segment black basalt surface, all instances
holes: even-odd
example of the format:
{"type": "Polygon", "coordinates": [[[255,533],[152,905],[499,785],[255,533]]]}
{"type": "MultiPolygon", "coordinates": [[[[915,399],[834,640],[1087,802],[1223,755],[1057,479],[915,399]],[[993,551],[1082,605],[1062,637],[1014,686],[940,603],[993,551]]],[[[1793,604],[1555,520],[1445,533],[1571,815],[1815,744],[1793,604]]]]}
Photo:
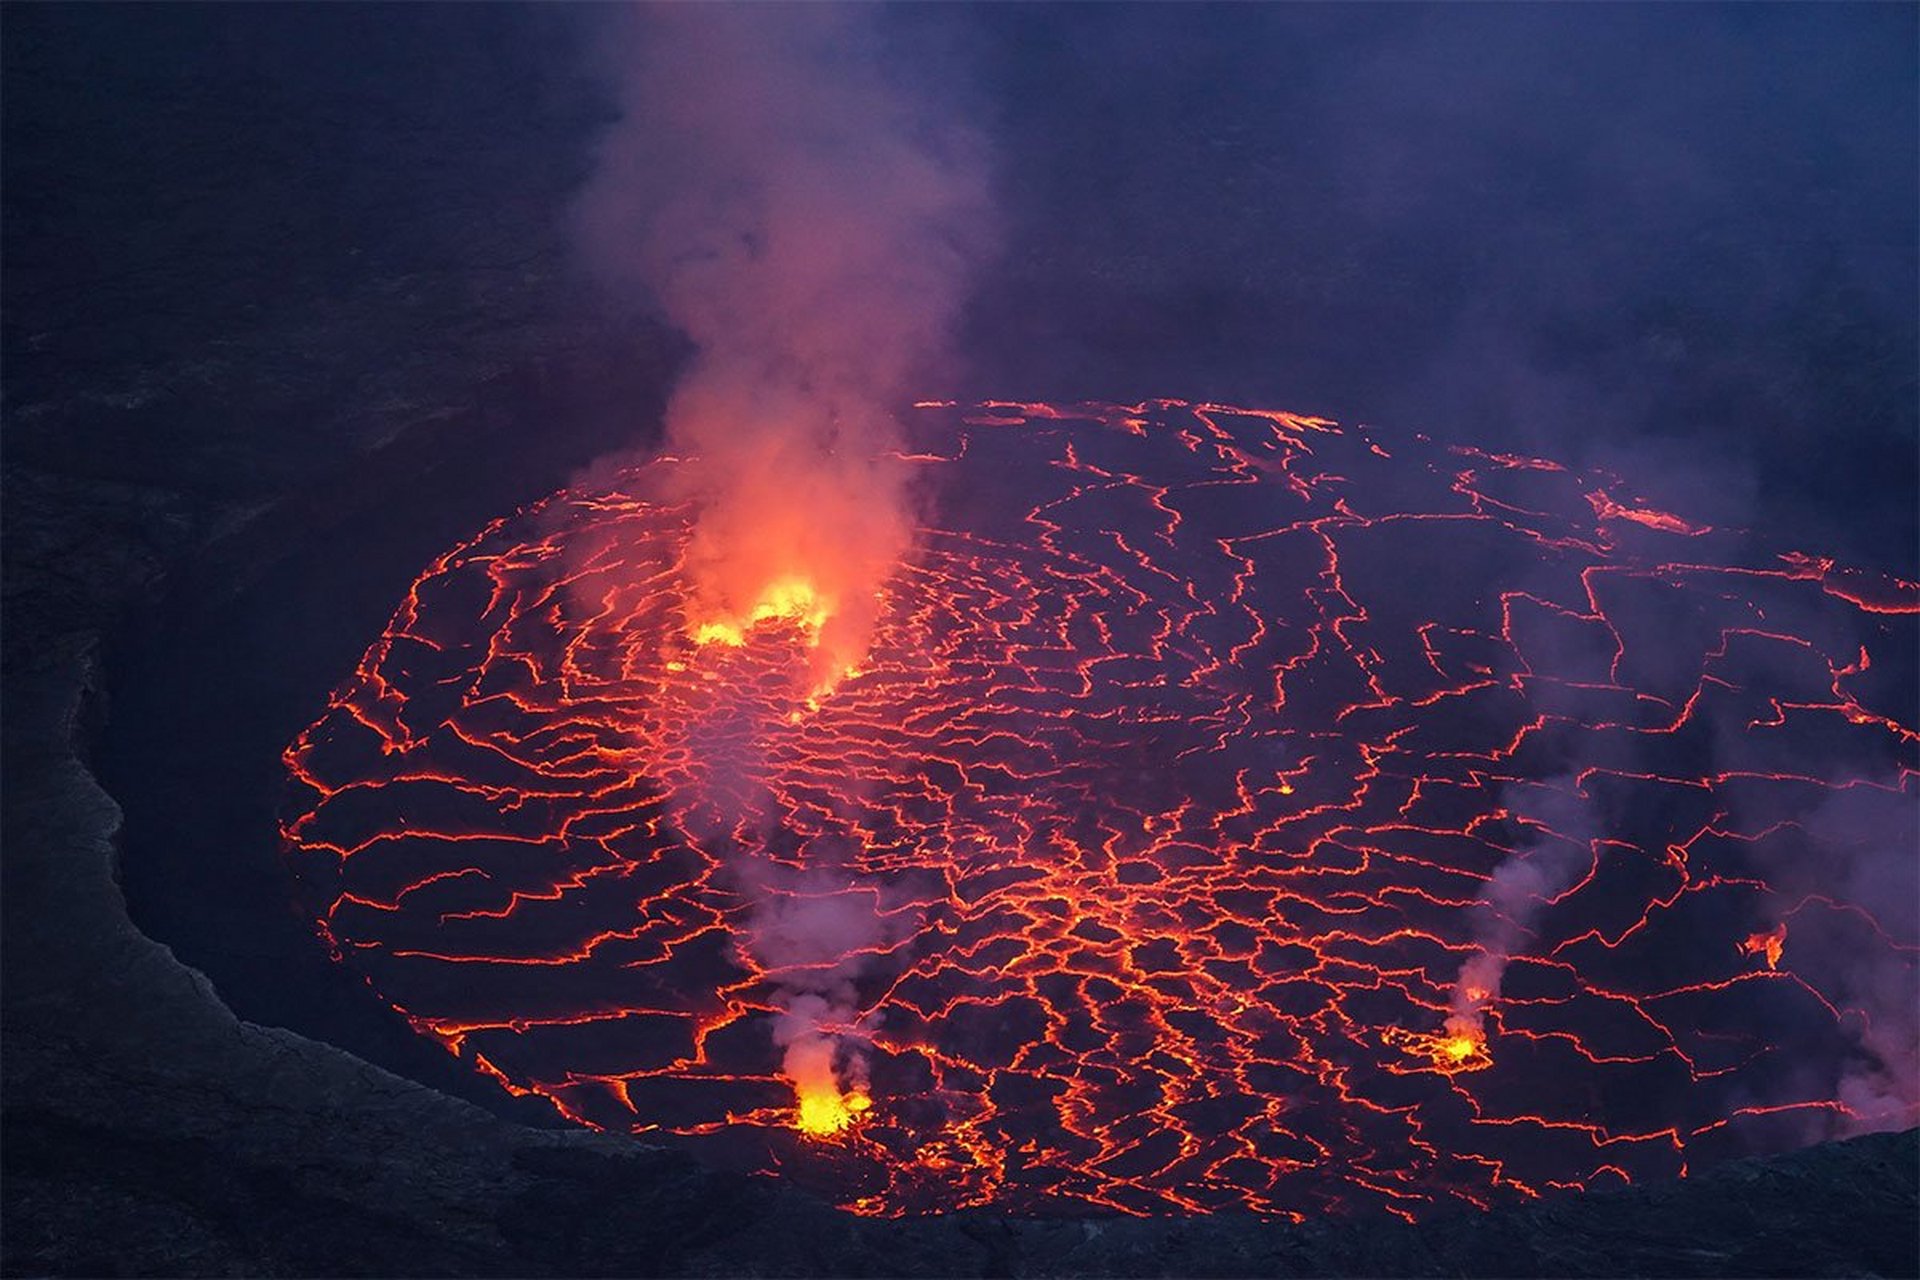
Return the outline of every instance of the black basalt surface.
{"type": "MultiPolygon", "coordinates": [[[[489,514],[540,495],[609,446],[645,438],[681,350],[673,337],[585,298],[565,272],[561,225],[599,107],[576,81],[565,23],[508,8],[202,9],[11,7],[5,16],[4,539],[4,861],[0,865],[0,1269],[9,1275],[1907,1276],[1920,1274],[1920,1132],[1876,1135],[1708,1170],[1690,1179],[1409,1226],[1394,1220],[1277,1224],[1227,1216],[1184,1220],[857,1219],[777,1184],[720,1173],[629,1139],[525,1124],[471,1078],[373,1015],[301,936],[290,910],[243,928],[232,923],[273,898],[268,848],[240,848],[176,815],[232,810],[216,795],[127,815],[100,775],[130,776],[194,739],[152,714],[179,611],[243,610],[277,574],[337,575],[338,635],[379,614],[425,555],[489,514]],[[386,556],[361,562],[327,555],[343,523],[377,522],[386,556]],[[171,897],[151,881],[167,866],[201,868],[171,897]],[[198,967],[236,975],[233,1002],[198,967]],[[173,859],[133,866],[137,852],[167,847],[173,859]]],[[[271,741],[279,726],[247,712],[257,693],[239,669],[230,685],[195,692],[205,711],[271,741]]],[[[321,644],[283,657],[288,670],[323,672],[337,655],[321,644]]]]}

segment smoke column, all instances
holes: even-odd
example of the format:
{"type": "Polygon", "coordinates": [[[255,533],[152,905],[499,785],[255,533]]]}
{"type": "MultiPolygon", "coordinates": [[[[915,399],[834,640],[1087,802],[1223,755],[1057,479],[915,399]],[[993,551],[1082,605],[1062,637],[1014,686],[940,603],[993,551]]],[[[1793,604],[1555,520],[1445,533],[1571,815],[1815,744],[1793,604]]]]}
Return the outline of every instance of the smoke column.
{"type": "MultiPolygon", "coordinates": [[[[1897,773],[1860,785],[1836,789],[1800,822],[1803,841],[1793,858],[1778,858],[1771,870],[1799,901],[1774,925],[1796,968],[1812,973],[1847,1011],[1844,1024],[1854,1043],[1836,1068],[1837,1081],[1815,1078],[1814,1087],[1830,1087],[1846,1108],[1805,1134],[1808,1141],[1910,1125],[1920,1110],[1920,953],[1906,945],[1878,957],[1835,936],[1820,907],[1831,902],[1869,906],[1879,926],[1895,939],[1911,939],[1920,929],[1920,865],[1913,856],[1920,823],[1897,773]]],[[[1813,1063],[1815,1046],[1799,1046],[1801,1059],[1813,1063]]]]}
{"type": "Polygon", "coordinates": [[[797,1127],[813,1135],[831,1134],[845,1127],[869,1107],[866,1048],[873,1023],[862,1015],[855,983],[866,963],[909,934],[918,923],[916,916],[890,917],[882,912],[875,895],[862,889],[853,875],[818,866],[797,872],[775,867],[745,869],[756,899],[743,949],[748,960],[767,973],[781,1010],[773,1026],[774,1043],[782,1050],[782,1069],[797,1093],[797,1127]]]}
{"type": "Polygon", "coordinates": [[[693,589],[687,627],[696,640],[736,642],[755,620],[776,616],[800,619],[816,632],[815,682],[829,688],[864,655],[886,576],[912,548],[912,504],[905,465],[888,457],[898,438],[893,413],[948,362],[948,336],[971,274],[995,240],[983,146],[927,84],[925,68],[886,55],[879,7],[796,5],[675,5],[618,11],[608,45],[625,115],[609,134],[577,215],[587,261],[616,288],[643,291],[699,348],[667,408],[667,449],[699,459],[688,486],[699,511],[689,561],[693,589]]]}
{"type": "Polygon", "coordinates": [[[1475,953],[1461,966],[1445,1026],[1449,1042],[1461,1046],[1460,1055],[1484,1042],[1485,1008],[1499,996],[1507,965],[1540,911],[1569,889],[1593,866],[1594,845],[1590,837],[1594,819],[1582,799],[1558,788],[1578,786],[1570,777],[1543,784],[1518,797],[1509,791],[1509,815],[1536,829],[1523,847],[1504,859],[1489,876],[1478,897],[1483,917],[1474,937],[1475,953]]]}
{"type": "MultiPolygon", "coordinates": [[[[814,696],[829,690],[864,658],[889,574],[912,550],[915,504],[893,414],[950,372],[949,334],[971,275],[996,239],[984,150],[920,63],[888,54],[879,6],[779,5],[665,5],[616,11],[606,45],[625,116],[610,132],[577,213],[586,261],[614,288],[647,299],[697,344],[695,359],[667,405],[665,449],[688,460],[674,491],[653,496],[694,503],[685,625],[695,644],[743,644],[756,621],[798,621],[814,645],[808,666],[814,696]]],[[[825,865],[795,871],[766,864],[751,842],[734,846],[732,874],[750,901],[739,951],[775,988],[774,1038],[798,1098],[797,1124],[810,1133],[836,1132],[867,1105],[854,982],[864,961],[893,936],[871,893],[825,865]]],[[[692,728],[704,767],[715,776],[747,778],[756,774],[754,735],[692,728]]],[[[723,828],[757,809],[764,796],[737,794],[737,813],[715,816],[723,828]]]]}

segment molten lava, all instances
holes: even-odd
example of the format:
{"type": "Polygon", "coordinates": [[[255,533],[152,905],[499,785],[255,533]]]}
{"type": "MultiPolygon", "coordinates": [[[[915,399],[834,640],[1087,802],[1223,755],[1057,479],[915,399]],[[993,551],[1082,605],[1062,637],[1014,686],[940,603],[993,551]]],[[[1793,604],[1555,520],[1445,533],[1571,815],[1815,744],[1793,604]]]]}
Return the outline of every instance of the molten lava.
{"type": "Polygon", "coordinates": [[[1387,1027],[1382,1033],[1382,1041],[1422,1061],[1433,1070],[1446,1074],[1480,1070],[1492,1066],[1492,1060],[1482,1031],[1477,1028],[1450,1029],[1438,1034],[1407,1030],[1397,1027],[1387,1027]]]}
{"type": "Polygon", "coordinates": [[[428,566],[325,713],[290,746],[286,847],[331,946],[417,1028],[512,1092],[543,1098],[572,1121],[680,1143],[718,1162],[800,1178],[863,1213],[963,1208],[1310,1214],[1376,1206],[1404,1215],[1683,1172],[1704,1159],[1919,1118],[1916,1084],[1878,1038],[1920,955],[1909,925],[1848,894],[1890,814],[1911,815],[1920,778],[1897,659],[1915,650],[1916,586],[1804,556],[1761,556],[1742,531],[1699,525],[1631,499],[1626,481],[1537,459],[1402,442],[1291,414],[1155,401],[1137,406],[920,406],[899,457],[937,497],[908,555],[870,601],[785,568],[722,609],[691,586],[697,522],[656,459],[605,488],[569,490],[493,523],[428,566]],[[852,606],[863,646],[821,670],[822,635],[852,606]]]}
{"type": "Polygon", "coordinates": [[[744,617],[692,620],[691,633],[695,644],[719,643],[738,648],[746,644],[746,633],[756,625],[772,620],[784,620],[798,624],[807,633],[809,647],[818,646],[820,630],[833,613],[832,603],[818,596],[809,582],[789,577],[769,584],[744,617]]]}
{"type": "Polygon", "coordinates": [[[1764,957],[1768,970],[1778,970],[1783,953],[1787,932],[1786,924],[1782,923],[1771,930],[1753,933],[1742,942],[1740,948],[1744,955],[1764,957]]]}
{"type": "Polygon", "coordinates": [[[842,1094],[830,1083],[823,1087],[800,1086],[795,1118],[795,1128],[811,1137],[825,1137],[840,1133],[871,1107],[871,1101],[866,1095],[857,1093],[842,1094]]]}

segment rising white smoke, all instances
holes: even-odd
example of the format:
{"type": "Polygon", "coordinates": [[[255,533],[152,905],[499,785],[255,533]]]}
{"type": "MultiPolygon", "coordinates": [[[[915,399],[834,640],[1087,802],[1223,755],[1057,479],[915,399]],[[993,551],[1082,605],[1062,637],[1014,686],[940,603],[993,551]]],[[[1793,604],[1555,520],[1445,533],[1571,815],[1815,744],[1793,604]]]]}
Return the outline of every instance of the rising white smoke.
{"type": "Polygon", "coordinates": [[[683,474],[699,507],[689,567],[693,594],[688,625],[748,626],[756,612],[805,616],[820,624],[816,675],[829,683],[864,654],[887,576],[910,549],[915,524],[904,465],[885,457],[898,440],[894,414],[950,359],[949,335],[973,274],[997,238],[984,145],[922,68],[888,54],[879,6],[704,4],[623,9],[607,35],[626,116],[608,135],[577,214],[587,260],[614,285],[644,292],[699,348],[667,408],[667,447],[698,459],[683,474]]]}
{"type": "Polygon", "coordinates": [[[1564,778],[1533,786],[1507,788],[1503,798],[1508,814],[1527,825],[1528,833],[1514,851],[1493,870],[1480,891],[1474,953],[1463,965],[1454,987],[1446,1027],[1447,1035],[1479,1043],[1484,1039],[1485,1009],[1499,997],[1508,964],[1542,910],[1573,885],[1592,867],[1597,826],[1589,801],[1577,791],[1574,779],[1564,778]]]}
{"type": "Polygon", "coordinates": [[[877,894],[849,884],[849,876],[822,867],[799,871],[759,866],[746,874],[755,894],[749,931],[741,944],[746,960],[767,973],[781,1003],[772,1034],[782,1053],[782,1069],[797,1093],[800,1127],[814,1133],[831,1133],[849,1123],[868,1105],[868,1043],[874,1025],[863,1015],[856,980],[879,954],[911,933],[918,920],[911,912],[889,915],[882,910],[877,894]]]}
{"type": "MultiPolygon", "coordinates": [[[[915,514],[894,413],[951,374],[949,337],[974,273],[998,238],[983,142],[957,118],[955,87],[889,49],[881,6],[689,4],[614,10],[603,37],[624,117],[607,135],[577,213],[584,257],[608,284],[649,300],[698,347],[666,410],[666,449],[684,459],[676,491],[655,496],[695,502],[686,624],[691,639],[738,641],[759,617],[798,619],[813,631],[813,691],[830,687],[865,656],[888,576],[912,550],[915,514]]],[[[752,900],[741,955],[768,973],[781,1008],[774,1030],[799,1097],[801,1127],[829,1132],[865,1103],[855,978],[895,932],[874,898],[828,867],[780,875],[747,850],[736,861],[734,877],[752,900]]],[[[699,733],[689,733],[712,779],[752,778],[762,764],[750,736],[699,733]]],[[[723,828],[766,798],[735,793],[723,828]]]]}
{"type": "Polygon", "coordinates": [[[1804,840],[1770,857],[1769,881],[1786,897],[1829,901],[1862,909],[1897,946],[1892,949],[1854,946],[1850,935],[1830,927],[1842,917],[1817,909],[1789,920],[1785,941],[1788,966],[1848,1013],[1843,1023],[1852,1042],[1833,1091],[1847,1109],[1814,1138],[1909,1127],[1920,1119],[1920,953],[1912,950],[1920,932],[1920,796],[1910,775],[1897,774],[1834,789],[1801,822],[1804,840]]]}

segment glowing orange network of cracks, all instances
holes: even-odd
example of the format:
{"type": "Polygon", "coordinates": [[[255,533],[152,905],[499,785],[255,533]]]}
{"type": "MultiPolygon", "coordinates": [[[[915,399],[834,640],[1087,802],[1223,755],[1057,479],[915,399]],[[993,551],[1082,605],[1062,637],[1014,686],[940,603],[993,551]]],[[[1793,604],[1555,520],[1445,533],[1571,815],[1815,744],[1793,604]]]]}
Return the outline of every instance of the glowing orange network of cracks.
{"type": "Polygon", "coordinates": [[[513,1092],[543,1098],[575,1122],[679,1140],[724,1163],[788,1173],[867,1213],[982,1206],[1302,1215],[1375,1206],[1401,1214],[1674,1173],[1701,1159],[1856,1127],[1913,1123],[1911,1081],[1863,1113],[1837,1082],[1870,1062],[1872,1008],[1817,958],[1842,953],[1912,976],[1916,942],[1802,872],[1823,858],[1833,805],[1915,803],[1914,734],[1872,653],[1914,649],[1916,587],[1807,556],[1757,556],[1747,538],[1629,500],[1624,482],[1544,460],[1405,442],[1283,413],[1155,401],[1141,406],[919,405],[906,454],[939,496],[915,555],[884,587],[882,620],[866,662],[828,694],[809,687],[804,649],[818,626],[805,582],[786,583],[745,626],[705,633],[682,609],[688,510],[648,504],[645,468],[609,492],[567,491],[492,525],[429,565],[323,716],[291,745],[287,847],[332,947],[418,1028],[513,1092]],[[852,1011],[823,1030],[861,1079],[783,1080],[773,1029],[802,993],[822,990],[852,1011]],[[1483,896],[1497,869],[1556,861],[1572,873],[1512,911],[1483,896]],[[1455,979],[1495,935],[1506,976],[1459,1015],[1455,979]]]}

